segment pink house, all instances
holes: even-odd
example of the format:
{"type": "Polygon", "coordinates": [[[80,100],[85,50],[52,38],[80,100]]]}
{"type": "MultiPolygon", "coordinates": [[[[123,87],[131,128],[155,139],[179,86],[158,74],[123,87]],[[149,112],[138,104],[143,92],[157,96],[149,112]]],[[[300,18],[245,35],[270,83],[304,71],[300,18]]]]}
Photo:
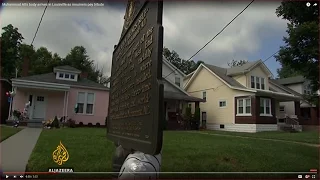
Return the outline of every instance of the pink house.
{"type": "Polygon", "coordinates": [[[12,108],[14,110],[23,111],[25,103],[29,101],[31,102],[29,110],[29,120],[34,125],[41,125],[42,120],[46,120],[56,117],[54,116],[61,117],[65,116],[69,119],[75,120],[77,124],[82,122],[84,124],[92,123],[92,125],[96,125],[98,123],[101,125],[105,125],[105,120],[108,113],[109,88],[87,79],[86,74],[77,69],[70,66],[60,66],[54,68],[53,72],[45,74],[29,76],[25,76],[20,78],[12,79],[12,85],[16,93],[14,98],[12,108]],[[74,110],[76,105],[78,105],[79,110],[76,114],[74,110]]]}

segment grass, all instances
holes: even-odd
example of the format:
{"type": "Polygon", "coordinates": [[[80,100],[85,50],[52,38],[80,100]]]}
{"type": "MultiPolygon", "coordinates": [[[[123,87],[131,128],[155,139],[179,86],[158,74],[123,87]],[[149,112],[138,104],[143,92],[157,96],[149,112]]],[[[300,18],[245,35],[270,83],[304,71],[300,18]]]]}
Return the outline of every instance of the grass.
{"type": "MultiPolygon", "coordinates": [[[[266,141],[254,139],[246,139],[234,137],[214,136],[204,134],[176,131],[165,131],[164,138],[162,164],[162,172],[196,172],[200,171],[213,172],[280,172],[298,171],[303,172],[319,166],[319,153],[318,148],[293,143],[266,141]]],[[[60,141],[64,144],[70,155],[69,159],[62,167],[73,167],[75,171],[90,172],[108,172],[112,171],[112,157],[115,149],[113,143],[106,139],[106,130],[98,128],[68,128],[62,129],[44,130],[41,135],[28,162],[27,171],[48,171],[47,167],[57,167],[52,158],[52,153],[56,148],[60,141]]]]}
{"type": "Polygon", "coordinates": [[[204,132],[212,134],[232,135],[237,136],[250,137],[261,138],[272,139],[283,140],[299,142],[314,144],[319,144],[319,132],[317,131],[304,131],[296,133],[292,133],[279,131],[263,132],[253,133],[235,132],[219,131],[204,131],[204,132]]]}
{"type": "Polygon", "coordinates": [[[1,134],[0,138],[0,142],[4,141],[6,139],[15,134],[21,130],[23,129],[19,128],[15,128],[7,126],[0,126],[1,134]]]}

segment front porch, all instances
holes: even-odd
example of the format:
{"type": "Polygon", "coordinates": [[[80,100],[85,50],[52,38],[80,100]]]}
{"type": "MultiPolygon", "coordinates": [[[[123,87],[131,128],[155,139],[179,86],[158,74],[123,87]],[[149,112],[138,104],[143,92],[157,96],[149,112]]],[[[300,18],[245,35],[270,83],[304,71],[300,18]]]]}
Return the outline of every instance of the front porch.
{"type": "Polygon", "coordinates": [[[299,118],[301,114],[300,109],[300,97],[295,96],[283,93],[267,91],[260,90],[255,95],[251,96],[245,96],[235,97],[235,113],[236,111],[235,120],[235,124],[250,124],[263,125],[268,126],[268,129],[264,129],[264,131],[268,130],[272,131],[279,130],[279,126],[290,124],[290,126],[294,124],[295,125],[299,125],[299,118]],[[294,102],[294,112],[291,114],[284,114],[281,110],[280,106],[280,102],[294,102]]]}
{"type": "Polygon", "coordinates": [[[13,100],[11,116],[12,118],[12,112],[16,111],[23,112],[25,107],[26,103],[30,102],[30,105],[28,109],[27,115],[28,119],[26,120],[20,121],[20,125],[26,125],[32,127],[42,127],[42,121],[54,118],[55,116],[60,117],[66,117],[68,116],[69,94],[69,87],[61,88],[58,89],[54,88],[24,87],[18,86],[20,85],[15,85],[14,87],[16,94],[13,100]]]}
{"type": "Polygon", "coordinates": [[[198,98],[189,96],[181,93],[164,91],[164,107],[165,111],[166,129],[169,130],[182,130],[186,129],[186,126],[183,115],[185,115],[186,111],[186,109],[189,105],[191,103],[195,103],[195,108],[199,107],[200,102],[205,102],[205,100],[203,99],[198,98]]]}

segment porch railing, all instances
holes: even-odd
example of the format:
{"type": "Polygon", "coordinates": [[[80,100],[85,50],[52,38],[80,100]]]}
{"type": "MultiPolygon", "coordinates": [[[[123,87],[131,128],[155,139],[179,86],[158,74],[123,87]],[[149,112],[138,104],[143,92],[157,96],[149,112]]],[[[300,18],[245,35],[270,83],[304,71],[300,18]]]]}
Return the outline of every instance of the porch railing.
{"type": "Polygon", "coordinates": [[[290,125],[292,128],[296,130],[300,130],[301,128],[299,124],[298,117],[295,115],[291,116],[286,116],[285,120],[285,124],[290,125]]]}

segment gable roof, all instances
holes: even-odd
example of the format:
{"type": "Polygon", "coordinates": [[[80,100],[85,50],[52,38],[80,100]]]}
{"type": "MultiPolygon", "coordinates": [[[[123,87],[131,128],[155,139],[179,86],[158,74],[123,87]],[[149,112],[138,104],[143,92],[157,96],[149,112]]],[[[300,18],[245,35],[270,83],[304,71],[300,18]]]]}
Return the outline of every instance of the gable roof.
{"type": "Polygon", "coordinates": [[[89,80],[85,78],[78,78],[78,81],[72,81],[56,79],[56,77],[55,73],[47,73],[45,74],[35,75],[12,79],[12,81],[18,80],[33,81],[40,82],[53,83],[64,84],[68,85],[75,86],[87,87],[105,89],[107,90],[110,89],[100,84],[93,81],[89,80]]]}
{"type": "Polygon", "coordinates": [[[291,77],[279,79],[277,79],[273,80],[279,84],[284,85],[295,84],[299,83],[303,83],[307,80],[302,76],[293,76],[295,77],[291,77]]]}
{"type": "MultiPolygon", "coordinates": [[[[182,73],[183,78],[184,77],[187,75],[184,73],[175,66],[168,60],[167,60],[165,56],[163,56],[163,63],[164,63],[169,66],[170,69],[171,67],[172,71],[178,71],[181,75],[182,73]]],[[[171,71],[170,73],[172,73],[171,71]]]]}
{"type": "Polygon", "coordinates": [[[299,93],[283,85],[279,84],[276,80],[272,79],[269,79],[269,82],[274,85],[283,90],[283,91],[287,91],[285,92],[298,96],[302,97],[302,94],[299,93]]]}
{"type": "Polygon", "coordinates": [[[248,62],[242,65],[243,66],[239,66],[228,68],[227,69],[227,75],[230,76],[241,74],[242,74],[246,73],[250,71],[259,65],[262,65],[263,70],[266,71],[266,72],[270,78],[272,75],[272,73],[271,72],[263,62],[262,60],[258,60],[256,61],[248,62]]]}
{"type": "Polygon", "coordinates": [[[81,73],[81,71],[73,67],[68,65],[63,65],[65,66],[58,66],[54,68],[54,72],[58,71],[56,70],[68,71],[72,71],[76,72],[81,73]]]}
{"type": "Polygon", "coordinates": [[[179,91],[183,93],[184,93],[184,94],[189,96],[189,95],[185,90],[178,86],[176,84],[165,78],[162,79],[165,81],[175,88],[179,91]]]}
{"type": "Polygon", "coordinates": [[[258,92],[255,90],[246,88],[237,81],[231,77],[226,75],[228,69],[219,67],[212,65],[207,64],[205,63],[201,63],[196,70],[192,75],[192,76],[185,85],[184,87],[185,89],[189,87],[189,86],[193,80],[201,70],[201,69],[205,68],[207,70],[221,81],[230,88],[244,91],[251,92],[258,92]]]}
{"type": "Polygon", "coordinates": [[[206,68],[207,67],[213,72],[221,78],[231,86],[237,87],[240,88],[247,88],[245,87],[237,81],[231,77],[227,75],[227,73],[228,69],[219,67],[213,65],[205,64],[206,68]]]}

